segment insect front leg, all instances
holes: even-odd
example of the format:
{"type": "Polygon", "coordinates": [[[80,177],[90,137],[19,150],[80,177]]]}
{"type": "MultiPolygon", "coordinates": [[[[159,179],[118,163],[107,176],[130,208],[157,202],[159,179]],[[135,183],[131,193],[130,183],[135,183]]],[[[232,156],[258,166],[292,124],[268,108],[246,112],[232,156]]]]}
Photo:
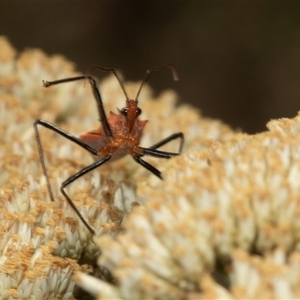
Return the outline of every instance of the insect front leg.
{"type": "Polygon", "coordinates": [[[133,156],[133,159],[139,164],[145,168],[153,174],[162,180],[163,179],[160,171],[150,164],[142,159],[141,156],[133,156]]]}
{"type": "MultiPolygon", "coordinates": [[[[48,87],[55,85],[81,80],[88,80],[91,86],[94,97],[96,101],[99,117],[99,119],[103,127],[106,136],[112,136],[112,133],[110,127],[108,123],[101,96],[95,80],[94,78],[88,75],[84,75],[86,76],[79,76],[61,79],[53,81],[43,81],[43,86],[47,88],[48,87]]],[[[105,69],[105,71],[111,71],[113,70],[114,74],[117,76],[114,70],[113,69],[105,69]]],[[[118,76],[117,79],[119,80],[118,76]]]]}
{"type": "MultiPolygon", "coordinates": [[[[167,152],[158,150],[157,149],[147,148],[140,147],[140,148],[143,152],[143,154],[141,155],[135,155],[133,156],[134,160],[145,168],[153,174],[162,180],[163,178],[160,171],[150,164],[145,161],[141,158],[143,155],[147,155],[159,158],[170,159],[171,157],[178,156],[180,153],[167,152]]],[[[168,142],[169,141],[165,142],[165,140],[161,142],[155,145],[155,146],[159,147],[168,142]]]]}

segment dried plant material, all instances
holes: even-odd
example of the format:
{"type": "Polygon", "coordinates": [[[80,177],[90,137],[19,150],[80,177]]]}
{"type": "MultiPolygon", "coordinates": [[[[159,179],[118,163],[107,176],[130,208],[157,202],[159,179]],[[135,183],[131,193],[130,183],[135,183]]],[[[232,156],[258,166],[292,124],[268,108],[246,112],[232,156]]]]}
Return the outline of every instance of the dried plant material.
{"type": "Polygon", "coordinates": [[[233,257],[232,284],[231,290],[234,297],[238,298],[259,299],[257,298],[270,299],[299,299],[300,295],[299,283],[300,265],[300,257],[298,252],[294,252],[289,255],[281,248],[277,248],[276,250],[265,254],[265,257],[251,256],[246,252],[241,250],[237,250],[233,252],[233,257]]]}
{"type": "MultiPolygon", "coordinates": [[[[150,179],[138,181],[138,194],[145,204],[132,212],[124,225],[126,232],[113,239],[108,236],[99,237],[97,243],[102,250],[98,263],[106,267],[114,274],[117,284],[113,291],[122,299],[139,298],[166,299],[182,299],[189,298],[206,299],[239,298],[290,299],[299,297],[299,278],[297,274],[297,252],[289,256],[290,252],[299,249],[299,234],[300,146],[300,115],[292,119],[282,119],[268,123],[269,131],[252,136],[239,134],[233,135],[226,140],[207,143],[205,149],[189,150],[161,166],[164,176],[164,182],[150,179]],[[229,286],[232,296],[210,279],[211,284],[207,285],[206,277],[216,268],[216,262],[223,260],[232,261],[234,272],[227,271],[229,286]],[[245,253],[247,263],[241,261],[242,256],[235,253],[245,253]],[[258,258],[252,255],[253,251],[266,256],[258,258]],[[282,257],[278,262],[278,256],[284,257],[291,262],[287,264],[282,257]],[[281,248],[280,252],[272,250],[281,248]],[[255,264],[250,262],[261,261],[255,264]]],[[[102,300],[111,294],[104,294],[109,288],[105,288],[98,294],[102,300]]]]}

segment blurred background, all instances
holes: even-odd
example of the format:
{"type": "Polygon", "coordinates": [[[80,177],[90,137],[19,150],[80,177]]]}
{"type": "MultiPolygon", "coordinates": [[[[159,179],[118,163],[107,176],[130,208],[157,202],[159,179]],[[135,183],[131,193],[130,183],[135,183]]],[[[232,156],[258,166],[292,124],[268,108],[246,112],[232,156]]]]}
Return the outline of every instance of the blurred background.
{"type": "Polygon", "coordinates": [[[180,1],[44,1],[29,1],[17,2],[0,2],[0,34],[7,36],[12,44],[19,50],[39,47],[49,54],[62,54],[77,65],[79,71],[84,72],[92,65],[97,65],[116,68],[122,71],[126,80],[141,80],[148,68],[167,62],[174,63],[180,78],[180,82],[173,82],[169,71],[163,71],[152,75],[150,85],[158,92],[167,88],[175,89],[180,97],[180,101],[190,103],[198,107],[205,116],[219,119],[250,134],[264,130],[266,122],[273,118],[295,116],[300,108],[300,2],[274,2],[180,1]]]}

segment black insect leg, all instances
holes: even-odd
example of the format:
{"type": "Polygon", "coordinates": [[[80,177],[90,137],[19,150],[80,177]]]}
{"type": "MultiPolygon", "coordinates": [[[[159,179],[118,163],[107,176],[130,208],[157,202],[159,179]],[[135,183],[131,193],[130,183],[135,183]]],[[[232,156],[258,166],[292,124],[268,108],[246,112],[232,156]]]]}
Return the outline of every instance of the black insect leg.
{"type": "MultiPolygon", "coordinates": [[[[78,138],[59,128],[51,123],[41,119],[37,119],[34,124],[35,135],[38,147],[38,150],[43,171],[45,177],[47,182],[47,186],[49,194],[51,200],[54,201],[54,198],[49,179],[45,163],[41,141],[40,136],[38,129],[38,125],[41,125],[57,133],[80,146],[94,155],[97,155],[97,150],[91,147],[78,138]]],[[[75,180],[107,162],[111,157],[109,154],[100,160],[85,168],[73,175],[63,182],[60,189],[62,193],[68,202],[80,219],[88,229],[91,233],[95,233],[94,229],[90,226],[82,216],[72,201],[68,196],[63,189],[69,184],[75,180]]]]}
{"type": "Polygon", "coordinates": [[[155,149],[159,148],[164,145],[170,142],[179,138],[181,139],[179,147],[178,153],[181,153],[183,147],[184,141],[184,137],[183,133],[179,132],[180,133],[175,133],[166,138],[159,142],[155,144],[148,148],[149,149],[155,149]]]}
{"type": "Polygon", "coordinates": [[[141,165],[153,174],[162,180],[163,179],[160,171],[153,166],[142,159],[141,156],[133,156],[133,158],[137,163],[141,165]]]}
{"type": "Polygon", "coordinates": [[[44,88],[45,87],[50,87],[50,86],[64,83],[76,81],[80,80],[84,80],[88,79],[89,82],[91,86],[94,97],[96,101],[99,117],[101,123],[103,127],[104,133],[105,131],[106,136],[112,136],[112,133],[110,127],[108,123],[106,114],[104,108],[101,96],[95,80],[94,79],[94,78],[88,75],[83,75],[85,76],[81,76],[66,78],[54,81],[43,81],[44,88]]]}
{"type": "Polygon", "coordinates": [[[34,122],[35,139],[36,138],[38,149],[41,164],[44,175],[46,179],[47,185],[48,190],[51,201],[54,201],[54,198],[50,183],[49,178],[46,167],[44,157],[43,150],[41,142],[40,133],[39,135],[38,125],[42,125],[42,126],[51,130],[59,134],[64,137],[80,146],[94,155],[97,155],[97,150],[84,143],[83,141],[78,138],[59,128],[51,123],[44,120],[38,119],[34,122]]]}
{"type": "Polygon", "coordinates": [[[111,155],[105,155],[101,160],[97,161],[90,165],[84,168],[75,174],[71,176],[61,184],[60,192],[61,190],[61,192],[64,196],[69,204],[83,223],[92,234],[95,234],[95,230],[88,223],[83,217],[68,195],[66,193],[64,189],[66,187],[71,183],[73,182],[82,176],[99,167],[107,162],[111,157],[111,155]]]}
{"type": "Polygon", "coordinates": [[[133,156],[134,160],[141,165],[151,172],[153,174],[157,176],[158,178],[163,179],[160,171],[153,166],[142,159],[141,157],[144,155],[147,155],[159,158],[169,159],[172,157],[177,156],[181,153],[177,153],[161,151],[155,149],[139,147],[142,149],[144,153],[143,155],[140,155],[133,156]]]}

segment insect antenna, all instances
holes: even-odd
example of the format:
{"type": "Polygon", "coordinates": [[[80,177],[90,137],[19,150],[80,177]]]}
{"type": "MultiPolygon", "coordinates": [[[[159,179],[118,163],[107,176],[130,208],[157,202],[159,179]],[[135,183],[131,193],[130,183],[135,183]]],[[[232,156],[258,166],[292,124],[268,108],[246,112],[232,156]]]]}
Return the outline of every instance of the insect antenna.
{"type": "Polygon", "coordinates": [[[128,96],[123,84],[118,75],[116,71],[114,70],[116,69],[103,67],[97,66],[91,66],[86,73],[87,74],[89,74],[93,69],[97,69],[107,72],[112,72],[115,76],[119,83],[125,96],[127,100],[129,100],[128,96]]]}
{"type": "Polygon", "coordinates": [[[136,95],[135,100],[136,101],[137,101],[141,91],[144,85],[149,79],[149,78],[153,72],[154,71],[163,69],[168,67],[170,68],[172,72],[174,82],[179,80],[178,75],[173,65],[168,63],[167,63],[160,66],[154,67],[146,71],[146,74],[144,78],[136,95]]]}

